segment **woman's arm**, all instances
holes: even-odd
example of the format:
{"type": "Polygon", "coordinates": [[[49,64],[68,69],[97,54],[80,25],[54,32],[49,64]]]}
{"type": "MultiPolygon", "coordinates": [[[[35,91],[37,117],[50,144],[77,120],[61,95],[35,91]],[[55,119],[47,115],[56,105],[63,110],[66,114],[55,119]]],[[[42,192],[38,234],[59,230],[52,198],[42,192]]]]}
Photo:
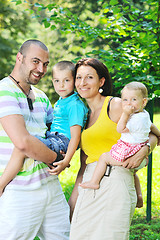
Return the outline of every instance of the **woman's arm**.
{"type": "Polygon", "coordinates": [[[157,146],[158,145],[160,145],[160,132],[158,128],[152,123],[151,128],[151,132],[157,136],[158,140],[157,146]]]}
{"type": "Polygon", "coordinates": [[[157,137],[152,133],[150,133],[149,136],[150,149],[149,150],[147,145],[146,145],[141,148],[136,154],[129,158],[124,161],[122,166],[129,169],[131,168],[135,168],[139,167],[141,163],[146,156],[148,157],[149,153],[149,151],[153,151],[153,150],[155,147],[157,143],[157,137]]]}
{"type": "Polygon", "coordinates": [[[87,157],[83,151],[81,149],[80,158],[81,164],[77,177],[74,188],[72,192],[71,196],[68,202],[70,207],[70,221],[72,218],[73,212],[74,210],[78,195],[78,189],[79,183],[81,183],[82,182],[83,174],[85,170],[86,166],[86,163],[85,162],[87,157]]]}

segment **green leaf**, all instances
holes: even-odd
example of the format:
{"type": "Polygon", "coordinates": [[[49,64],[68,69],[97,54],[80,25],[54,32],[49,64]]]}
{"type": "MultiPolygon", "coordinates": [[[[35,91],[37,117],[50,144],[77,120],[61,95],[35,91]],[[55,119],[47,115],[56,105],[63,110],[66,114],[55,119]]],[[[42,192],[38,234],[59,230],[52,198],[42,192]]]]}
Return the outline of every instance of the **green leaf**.
{"type": "Polygon", "coordinates": [[[20,0],[14,0],[10,2],[15,2],[16,4],[17,5],[22,4],[22,1],[20,0]]]}
{"type": "Polygon", "coordinates": [[[54,2],[53,4],[49,4],[45,7],[48,8],[49,12],[50,11],[54,8],[56,8],[56,4],[54,2]]]}
{"type": "Polygon", "coordinates": [[[55,24],[54,26],[53,24],[51,27],[51,30],[55,30],[56,28],[55,24]]]}
{"type": "Polygon", "coordinates": [[[49,28],[51,24],[47,21],[42,22],[44,23],[45,28],[49,28]]]}
{"type": "Polygon", "coordinates": [[[120,12],[121,10],[120,6],[115,6],[113,9],[113,13],[116,14],[120,12]]]}
{"type": "Polygon", "coordinates": [[[154,94],[160,96],[160,90],[156,90],[155,89],[154,94]]]}
{"type": "Polygon", "coordinates": [[[43,7],[43,5],[38,3],[35,3],[34,6],[37,7],[43,7]]]}
{"type": "Polygon", "coordinates": [[[111,0],[109,4],[112,6],[113,5],[114,5],[118,4],[118,0],[111,0]]]}

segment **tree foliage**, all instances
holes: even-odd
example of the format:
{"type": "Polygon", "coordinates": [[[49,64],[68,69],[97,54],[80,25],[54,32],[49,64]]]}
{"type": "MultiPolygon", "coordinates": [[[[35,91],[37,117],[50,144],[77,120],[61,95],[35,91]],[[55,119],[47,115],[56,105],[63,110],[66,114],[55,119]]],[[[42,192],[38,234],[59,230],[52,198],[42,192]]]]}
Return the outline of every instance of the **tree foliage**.
{"type": "Polygon", "coordinates": [[[12,5],[9,1],[4,0],[0,0],[0,51],[1,55],[0,68],[0,79],[1,79],[9,74],[12,68],[14,62],[13,61],[15,60],[13,56],[14,56],[15,52],[17,52],[18,41],[19,39],[24,37],[27,31],[28,21],[29,17],[25,12],[21,12],[14,9],[12,5]]]}
{"type": "MultiPolygon", "coordinates": [[[[39,1],[39,3],[29,0],[28,3],[28,9],[32,15],[37,18],[39,22],[43,24],[49,36],[55,36],[50,41],[52,48],[56,46],[53,52],[54,54],[58,47],[57,57],[53,54],[54,58],[58,61],[63,57],[64,53],[61,49],[66,50],[67,56],[64,57],[76,61],[80,58],[87,56],[92,57],[96,57],[103,61],[108,67],[111,73],[114,83],[115,88],[114,92],[115,94],[119,93],[121,88],[128,82],[133,81],[139,81],[144,82],[149,90],[150,96],[160,95],[160,86],[159,82],[160,74],[160,66],[159,62],[160,56],[160,30],[159,26],[160,10],[160,0],[157,1],[153,0],[139,0],[111,0],[105,1],[101,0],[95,1],[88,1],[72,0],[66,1],[62,0],[52,1],[39,1]]],[[[26,4],[27,1],[18,0],[14,0],[17,5],[22,4],[26,4]]]]}

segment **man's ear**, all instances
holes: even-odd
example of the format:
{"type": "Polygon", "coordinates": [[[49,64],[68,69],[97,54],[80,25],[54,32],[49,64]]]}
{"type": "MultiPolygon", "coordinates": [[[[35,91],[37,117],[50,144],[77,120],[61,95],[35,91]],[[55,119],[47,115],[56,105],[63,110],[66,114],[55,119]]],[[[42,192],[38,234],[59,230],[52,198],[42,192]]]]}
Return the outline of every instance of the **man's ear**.
{"type": "Polygon", "coordinates": [[[16,61],[19,62],[21,62],[23,58],[23,55],[19,52],[18,52],[16,57],[16,61]]]}
{"type": "Polygon", "coordinates": [[[143,106],[144,108],[147,104],[148,100],[147,98],[143,98],[143,106]]]}
{"type": "Polygon", "coordinates": [[[103,76],[100,80],[100,87],[102,87],[103,86],[105,82],[105,78],[103,76]]]}

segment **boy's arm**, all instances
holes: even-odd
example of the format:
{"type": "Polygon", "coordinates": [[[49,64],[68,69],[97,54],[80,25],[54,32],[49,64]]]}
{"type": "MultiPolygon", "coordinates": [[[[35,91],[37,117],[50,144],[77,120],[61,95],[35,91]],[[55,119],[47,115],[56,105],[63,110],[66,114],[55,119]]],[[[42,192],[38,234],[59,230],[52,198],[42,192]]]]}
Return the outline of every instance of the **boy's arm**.
{"type": "Polygon", "coordinates": [[[64,159],[58,162],[53,163],[53,167],[54,166],[56,167],[53,169],[49,169],[50,174],[57,175],[67,167],[68,167],[71,160],[74,154],[77,149],[80,139],[81,133],[81,126],[79,125],[75,125],[71,127],[70,126],[71,137],[66,154],[65,155],[64,159]]]}
{"type": "Polygon", "coordinates": [[[150,127],[152,133],[156,135],[158,139],[158,141],[157,145],[160,145],[160,132],[158,128],[152,123],[151,125],[151,129],[150,127]]]}
{"type": "Polygon", "coordinates": [[[0,196],[1,196],[4,190],[7,185],[18,173],[22,167],[23,165],[24,159],[26,156],[16,148],[14,148],[13,152],[9,161],[1,177],[0,178],[0,196]]]}

